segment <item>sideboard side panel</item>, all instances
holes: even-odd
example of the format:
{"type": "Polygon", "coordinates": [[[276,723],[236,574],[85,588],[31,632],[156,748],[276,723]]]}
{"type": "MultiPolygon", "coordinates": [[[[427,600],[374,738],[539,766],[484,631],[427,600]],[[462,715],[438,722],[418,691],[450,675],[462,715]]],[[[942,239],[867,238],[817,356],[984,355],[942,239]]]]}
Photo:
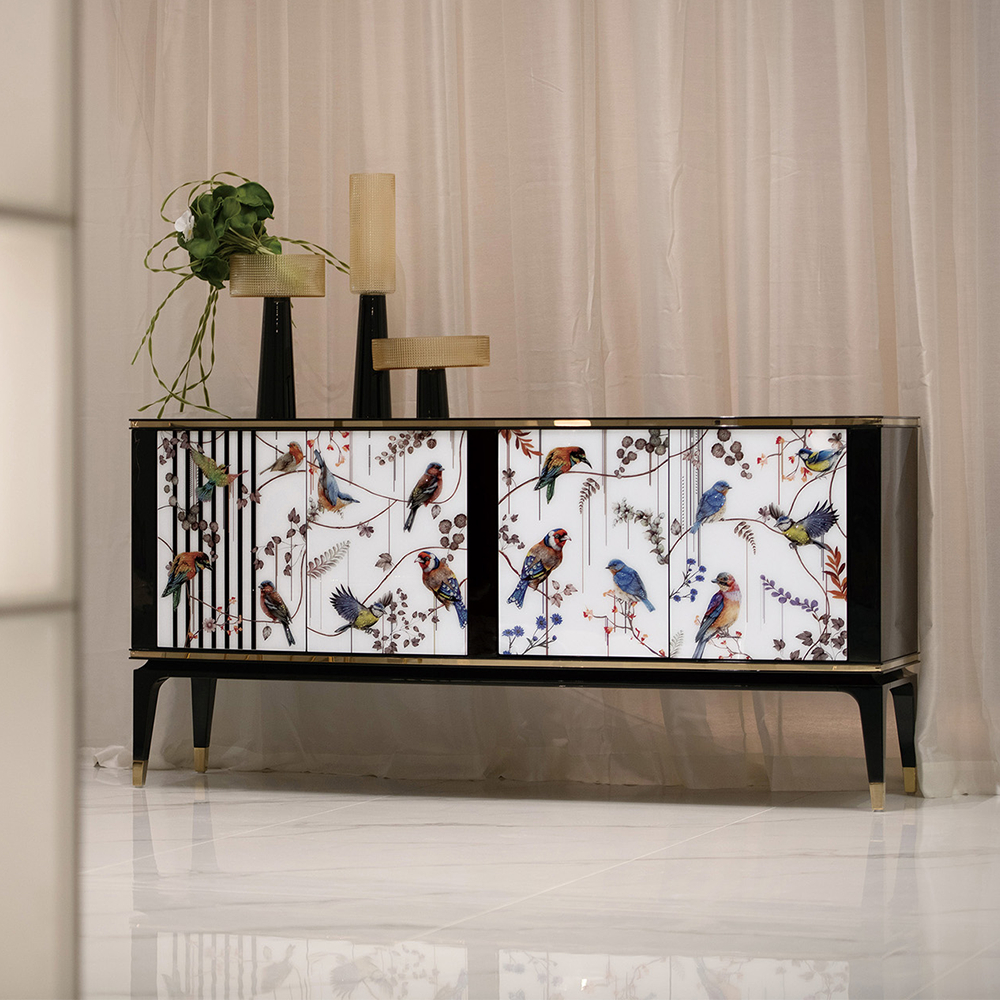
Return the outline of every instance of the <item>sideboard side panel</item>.
{"type": "Polygon", "coordinates": [[[883,547],[881,505],[881,452],[882,428],[865,427],[850,429],[847,453],[848,469],[848,606],[849,610],[848,661],[860,663],[878,663],[881,658],[881,560],[883,547]]]}
{"type": "Polygon", "coordinates": [[[919,652],[918,615],[917,517],[918,499],[917,481],[919,429],[915,427],[894,427],[882,429],[882,552],[881,559],[882,659],[887,660],[919,652]]]}
{"type": "Polygon", "coordinates": [[[156,543],[155,520],[157,503],[156,492],[157,465],[156,454],[156,432],[151,430],[131,429],[132,470],[131,549],[132,556],[131,577],[132,627],[131,642],[132,648],[147,649],[156,646],[156,543]]]}

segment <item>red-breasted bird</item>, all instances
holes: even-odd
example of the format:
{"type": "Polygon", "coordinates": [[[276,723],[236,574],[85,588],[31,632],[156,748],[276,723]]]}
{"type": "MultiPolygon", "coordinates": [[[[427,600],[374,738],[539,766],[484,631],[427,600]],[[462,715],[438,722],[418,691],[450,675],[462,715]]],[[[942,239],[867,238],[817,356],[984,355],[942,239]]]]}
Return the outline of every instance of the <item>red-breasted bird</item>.
{"type": "Polygon", "coordinates": [[[271,581],[267,580],[259,584],[261,609],[267,617],[283,626],[288,644],[293,646],[295,642],[290,626],[291,616],[285,603],[271,581]]]}
{"type": "Polygon", "coordinates": [[[298,468],[304,457],[304,455],[298,443],[291,441],[288,445],[288,451],[281,455],[267,470],[282,473],[293,471],[298,468]]]}
{"type": "Polygon", "coordinates": [[[441,492],[443,484],[443,468],[441,464],[436,462],[430,462],[411,492],[408,500],[409,512],[404,523],[404,530],[409,531],[413,524],[416,513],[420,506],[425,506],[435,501],[441,492]]]}
{"type": "Polygon", "coordinates": [[[776,521],[776,528],[788,539],[792,548],[813,544],[827,551],[833,551],[820,538],[838,522],[838,514],[827,500],[818,504],[800,520],[794,521],[779,508],[773,504],[769,505],[769,511],[776,521]]]}
{"type": "Polygon", "coordinates": [[[518,608],[522,608],[527,588],[537,589],[560,564],[563,557],[563,547],[570,538],[564,529],[558,528],[548,532],[544,538],[529,549],[522,566],[519,581],[515,589],[508,599],[508,603],[515,603],[518,608]]]}
{"type": "Polygon", "coordinates": [[[446,607],[451,605],[455,607],[460,626],[465,629],[467,621],[467,610],[462,599],[459,582],[449,565],[431,553],[425,550],[420,552],[415,561],[421,566],[423,583],[446,607]]]}
{"type": "Polygon", "coordinates": [[[320,509],[331,511],[337,511],[350,503],[359,502],[352,497],[340,490],[338,481],[333,473],[327,467],[320,451],[315,448],[314,455],[315,461],[319,471],[318,484],[318,496],[320,509]]]}
{"type": "Polygon", "coordinates": [[[710,523],[722,517],[725,511],[727,497],[725,496],[731,488],[727,482],[720,480],[703,493],[698,506],[693,526],[689,529],[691,533],[696,533],[702,524],[710,523]]]}
{"type": "Polygon", "coordinates": [[[191,447],[190,454],[192,459],[201,471],[205,481],[198,487],[196,495],[198,500],[202,502],[207,501],[216,487],[226,488],[247,471],[247,469],[235,474],[228,474],[226,466],[220,466],[211,458],[191,447]]]}
{"type": "Polygon", "coordinates": [[[583,448],[572,446],[554,448],[548,452],[542,464],[540,476],[534,490],[546,489],[546,501],[550,502],[554,494],[555,480],[561,475],[582,462],[592,468],[583,448]]]}
{"type": "Polygon", "coordinates": [[[167,583],[160,597],[172,596],[174,610],[178,607],[180,600],[180,590],[183,585],[194,578],[200,569],[211,569],[211,558],[203,551],[189,551],[176,554],[169,566],[167,583]]]}
{"type": "Polygon", "coordinates": [[[808,448],[801,448],[797,453],[805,467],[816,473],[822,473],[827,471],[835,465],[843,453],[843,449],[812,450],[808,448]]]}
{"type": "Polygon", "coordinates": [[[696,636],[696,646],[693,659],[700,659],[709,640],[735,623],[739,615],[741,600],[741,593],[734,577],[727,572],[720,572],[713,581],[719,585],[719,591],[712,596],[702,620],[696,636]]]}
{"type": "Polygon", "coordinates": [[[617,596],[626,606],[633,605],[640,601],[644,604],[649,611],[655,611],[654,607],[648,599],[645,587],[638,573],[618,559],[611,559],[606,568],[611,571],[617,596]]]}
{"type": "Polygon", "coordinates": [[[341,586],[331,596],[330,601],[339,615],[346,620],[347,624],[336,629],[333,634],[338,635],[351,628],[366,631],[371,629],[382,616],[392,600],[391,593],[384,594],[381,599],[370,606],[366,606],[356,598],[347,586],[341,586]]]}

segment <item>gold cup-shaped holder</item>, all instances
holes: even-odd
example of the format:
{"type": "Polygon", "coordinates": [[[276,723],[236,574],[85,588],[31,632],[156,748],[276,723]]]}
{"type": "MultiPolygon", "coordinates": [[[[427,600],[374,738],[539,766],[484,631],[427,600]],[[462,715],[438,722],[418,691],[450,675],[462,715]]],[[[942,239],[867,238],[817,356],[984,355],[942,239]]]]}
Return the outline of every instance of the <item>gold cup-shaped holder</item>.
{"type": "Polygon", "coordinates": [[[313,254],[256,254],[252,255],[232,255],[229,260],[230,266],[229,288],[231,297],[253,297],[276,298],[301,297],[323,297],[325,293],[326,262],[323,257],[313,254]]]}

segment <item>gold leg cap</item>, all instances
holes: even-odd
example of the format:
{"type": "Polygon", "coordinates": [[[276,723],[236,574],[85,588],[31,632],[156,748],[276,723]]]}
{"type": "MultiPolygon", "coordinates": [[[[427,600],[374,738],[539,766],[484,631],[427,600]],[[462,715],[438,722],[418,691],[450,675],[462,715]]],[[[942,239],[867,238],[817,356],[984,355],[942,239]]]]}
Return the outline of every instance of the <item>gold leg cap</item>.
{"type": "Polygon", "coordinates": [[[205,773],[208,768],[208,759],[209,747],[194,747],[194,768],[197,773],[205,773]]]}
{"type": "Polygon", "coordinates": [[[917,771],[915,767],[903,767],[903,773],[904,789],[907,794],[915,794],[917,790],[917,771]]]}
{"type": "Polygon", "coordinates": [[[885,782],[870,782],[870,793],[872,808],[873,811],[884,811],[885,805],[885,782]]]}
{"type": "Polygon", "coordinates": [[[148,760],[133,760],[132,771],[132,781],[133,787],[140,788],[144,786],[146,780],[148,760]]]}

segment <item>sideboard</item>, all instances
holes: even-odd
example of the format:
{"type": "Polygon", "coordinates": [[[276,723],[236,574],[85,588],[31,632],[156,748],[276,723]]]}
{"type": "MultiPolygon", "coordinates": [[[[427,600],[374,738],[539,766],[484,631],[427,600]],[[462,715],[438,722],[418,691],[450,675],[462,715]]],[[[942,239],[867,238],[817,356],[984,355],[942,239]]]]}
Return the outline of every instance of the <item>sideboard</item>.
{"type": "Polygon", "coordinates": [[[883,808],[887,693],[893,695],[906,791],[916,790],[914,731],[917,648],[917,420],[877,417],[632,419],[177,421],[132,421],[132,658],[146,661],[134,671],[134,784],[145,782],[158,689],[170,676],[191,678],[195,768],[206,770],[218,678],[613,687],[826,690],[848,692],[859,705],[873,809],[883,808]]]}

